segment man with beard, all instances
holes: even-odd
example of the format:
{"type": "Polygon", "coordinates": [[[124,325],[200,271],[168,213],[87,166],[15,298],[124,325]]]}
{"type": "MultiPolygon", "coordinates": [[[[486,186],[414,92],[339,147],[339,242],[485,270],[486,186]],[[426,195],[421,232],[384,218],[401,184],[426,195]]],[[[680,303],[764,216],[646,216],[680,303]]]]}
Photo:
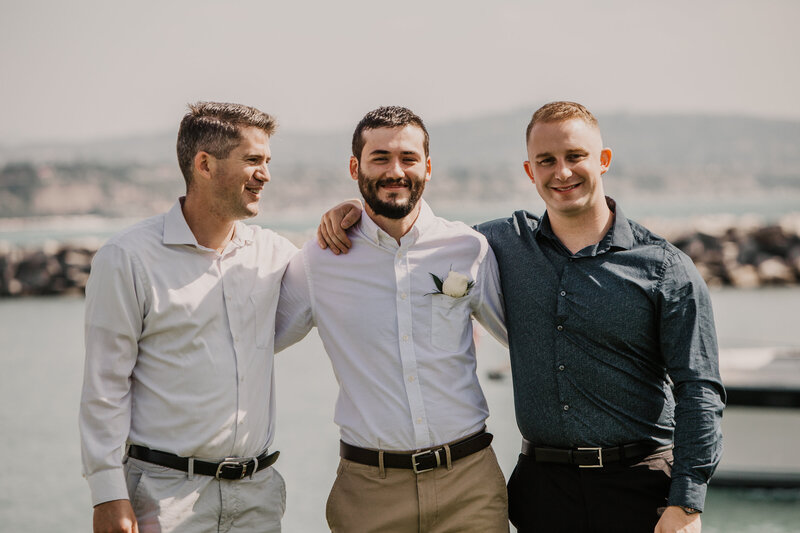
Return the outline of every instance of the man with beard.
{"type": "Polygon", "coordinates": [[[367,114],[354,131],[349,171],[364,198],[366,214],[352,232],[352,248],[347,256],[337,257],[309,241],[291,263],[284,277],[276,322],[276,350],[291,345],[316,325],[341,387],[334,415],[341,433],[339,469],[328,500],[326,515],[331,531],[431,532],[456,531],[495,532],[508,530],[506,488],[484,424],[489,411],[477,378],[471,318],[475,317],[503,343],[506,337],[496,261],[484,237],[463,224],[438,218],[420,197],[431,174],[427,132],[421,119],[404,107],[382,107],[367,114]]]}

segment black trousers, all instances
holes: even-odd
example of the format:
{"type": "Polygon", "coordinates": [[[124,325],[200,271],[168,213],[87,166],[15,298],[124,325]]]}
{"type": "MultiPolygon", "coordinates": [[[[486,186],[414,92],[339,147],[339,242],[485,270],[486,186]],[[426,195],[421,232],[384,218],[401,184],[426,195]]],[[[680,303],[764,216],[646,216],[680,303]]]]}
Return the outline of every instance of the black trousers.
{"type": "Polygon", "coordinates": [[[651,533],[667,504],[671,478],[672,449],[637,460],[634,464],[616,463],[599,468],[582,468],[572,465],[536,462],[522,454],[508,482],[509,510],[510,521],[520,533],[651,533]]]}

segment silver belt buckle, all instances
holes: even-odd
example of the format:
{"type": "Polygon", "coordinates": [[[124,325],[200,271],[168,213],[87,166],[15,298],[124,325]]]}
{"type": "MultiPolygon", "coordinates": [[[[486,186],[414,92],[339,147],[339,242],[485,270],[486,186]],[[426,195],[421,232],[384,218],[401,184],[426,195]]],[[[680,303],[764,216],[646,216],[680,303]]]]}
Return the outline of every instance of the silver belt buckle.
{"type": "Polygon", "coordinates": [[[441,460],[439,456],[439,451],[442,449],[438,449],[434,450],[429,450],[412,454],[411,458],[412,460],[412,467],[415,474],[419,474],[425,472],[430,471],[437,467],[441,465],[441,460]],[[417,457],[428,454],[433,455],[436,459],[436,465],[430,468],[422,469],[423,470],[418,469],[417,457]]]}
{"type": "Polygon", "coordinates": [[[576,465],[580,468],[603,468],[602,451],[602,447],[592,447],[582,448],[580,447],[576,450],[583,451],[596,451],[597,453],[598,464],[582,465],[576,465]]]}
{"type": "Polygon", "coordinates": [[[215,478],[219,480],[222,472],[223,468],[233,466],[237,466],[241,468],[241,474],[239,479],[243,479],[245,476],[247,468],[247,462],[249,462],[249,459],[244,461],[240,460],[236,460],[236,458],[227,458],[219,463],[216,471],[215,478]]]}

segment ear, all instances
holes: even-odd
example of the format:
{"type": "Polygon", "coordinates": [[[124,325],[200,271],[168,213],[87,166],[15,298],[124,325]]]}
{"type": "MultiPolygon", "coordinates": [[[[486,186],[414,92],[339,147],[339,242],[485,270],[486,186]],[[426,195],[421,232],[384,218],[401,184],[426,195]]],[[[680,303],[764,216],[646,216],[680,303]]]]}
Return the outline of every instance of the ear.
{"type": "Polygon", "coordinates": [[[600,157],[601,163],[601,175],[608,171],[612,158],[612,152],[610,148],[606,148],[601,151],[600,157]]]}
{"type": "Polygon", "coordinates": [[[354,180],[358,180],[358,174],[359,164],[358,160],[355,156],[351,156],[349,163],[349,167],[351,178],[354,180]]]}
{"type": "Polygon", "coordinates": [[[193,168],[195,175],[196,175],[207,180],[211,178],[214,168],[214,164],[213,157],[208,153],[204,151],[200,151],[196,153],[193,162],[193,168]]]}
{"type": "Polygon", "coordinates": [[[431,164],[431,160],[429,156],[426,161],[426,173],[425,182],[430,181],[431,177],[432,168],[431,164]]]}
{"type": "Polygon", "coordinates": [[[523,162],[523,166],[525,171],[529,178],[532,183],[535,184],[535,178],[534,178],[532,170],[530,161],[527,160],[523,162]]]}

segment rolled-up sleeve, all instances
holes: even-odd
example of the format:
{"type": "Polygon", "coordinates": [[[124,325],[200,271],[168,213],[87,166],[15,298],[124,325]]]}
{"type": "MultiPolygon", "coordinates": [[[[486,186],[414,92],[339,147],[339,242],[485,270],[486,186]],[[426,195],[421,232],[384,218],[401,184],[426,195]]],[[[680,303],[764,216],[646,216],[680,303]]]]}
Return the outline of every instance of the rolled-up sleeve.
{"type": "Polygon", "coordinates": [[[660,294],[660,343],[667,371],[674,384],[675,410],[674,462],[669,500],[669,505],[681,505],[703,510],[708,481],[720,460],[722,448],[721,419],[726,397],[719,373],[717,340],[710,297],[707,287],[693,263],[685,254],[676,251],[666,258],[660,294]]]}
{"type": "Polygon", "coordinates": [[[109,245],[100,249],[93,260],[91,273],[86,290],[85,341],[86,352],[83,384],[79,415],[79,429],[81,441],[83,472],[90,485],[93,505],[113,500],[128,498],[122,463],[123,452],[130,427],[131,413],[131,377],[138,353],[138,339],[141,333],[144,309],[144,297],[141,284],[136,279],[135,260],[119,247],[109,245]]]}

